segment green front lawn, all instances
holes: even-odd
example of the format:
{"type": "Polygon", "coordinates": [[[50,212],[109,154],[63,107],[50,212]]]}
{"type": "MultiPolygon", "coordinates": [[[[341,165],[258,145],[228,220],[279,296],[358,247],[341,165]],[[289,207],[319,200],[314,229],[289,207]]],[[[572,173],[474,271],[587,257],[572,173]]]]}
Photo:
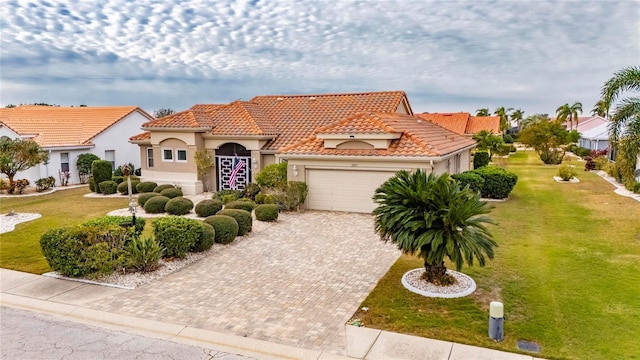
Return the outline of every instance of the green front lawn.
{"type": "Polygon", "coordinates": [[[498,224],[491,229],[500,247],[496,249],[496,258],[484,268],[462,268],[463,272],[473,277],[479,288],[472,296],[459,299],[433,299],[410,293],[400,283],[401,276],[408,270],[421,267],[423,262],[414,257],[404,256],[399,259],[362,304],[370,309],[367,315],[357,314],[368,327],[516,352],[516,340],[536,341],[542,348],[541,357],[580,359],[640,359],[640,202],[615,194],[613,186],[594,174],[581,171],[585,163],[574,163],[579,169],[579,184],[561,184],[554,181],[558,166],[542,165],[533,152],[519,152],[506,161],[507,169],[519,175],[519,180],[508,202],[495,203],[491,216],[498,224]],[[505,309],[505,341],[497,343],[488,338],[488,304],[493,300],[503,301],[505,309]]]}
{"type": "Polygon", "coordinates": [[[60,190],[51,194],[36,196],[17,196],[9,198],[0,198],[0,213],[7,213],[12,210],[24,213],[40,213],[43,217],[27,222],[18,224],[14,230],[0,235],[0,267],[10,269],[39,274],[51,271],[41,252],[39,242],[40,236],[48,229],[78,224],[104,215],[113,210],[127,207],[128,202],[127,198],[86,198],[82,195],[90,192],[87,186],[79,188],[60,190]]]}

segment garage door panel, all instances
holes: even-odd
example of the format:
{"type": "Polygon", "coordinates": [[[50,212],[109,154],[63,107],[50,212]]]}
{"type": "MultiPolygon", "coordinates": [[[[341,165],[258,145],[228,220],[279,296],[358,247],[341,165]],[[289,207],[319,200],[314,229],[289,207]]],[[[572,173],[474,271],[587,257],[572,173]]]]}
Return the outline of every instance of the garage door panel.
{"type": "Polygon", "coordinates": [[[375,207],[372,197],[376,189],[396,172],[379,171],[341,170],[313,169],[307,169],[307,183],[309,188],[308,203],[308,208],[318,210],[324,210],[358,212],[370,213],[375,207]]]}

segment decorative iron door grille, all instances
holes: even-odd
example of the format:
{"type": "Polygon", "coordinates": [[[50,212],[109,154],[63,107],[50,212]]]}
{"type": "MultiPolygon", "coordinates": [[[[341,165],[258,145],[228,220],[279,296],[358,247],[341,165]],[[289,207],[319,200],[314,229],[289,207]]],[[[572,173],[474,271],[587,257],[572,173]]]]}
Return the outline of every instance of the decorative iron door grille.
{"type": "Polygon", "coordinates": [[[245,157],[239,156],[237,157],[244,165],[237,174],[235,187],[231,187],[229,183],[231,174],[233,170],[233,163],[235,156],[221,156],[216,156],[218,184],[218,190],[236,190],[244,189],[246,185],[250,182],[250,171],[251,157],[245,157]]]}

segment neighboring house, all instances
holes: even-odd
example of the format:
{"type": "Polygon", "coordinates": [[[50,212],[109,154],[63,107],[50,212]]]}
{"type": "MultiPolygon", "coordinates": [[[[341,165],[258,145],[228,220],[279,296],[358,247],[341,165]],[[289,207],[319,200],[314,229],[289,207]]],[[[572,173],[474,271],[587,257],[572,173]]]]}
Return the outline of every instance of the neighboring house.
{"type": "Polygon", "coordinates": [[[70,174],[69,183],[79,183],[80,181],[76,165],[78,154],[91,153],[104,160],[111,161],[113,169],[128,162],[140,168],[139,148],[127,141],[129,135],[139,130],[140,126],[154,118],[138,107],[132,106],[106,107],[63,107],[41,106],[19,106],[14,108],[0,108],[0,137],[5,136],[14,139],[33,139],[45,150],[49,152],[49,162],[16,174],[16,179],[27,178],[32,184],[38,179],[53,176],[59,186],[61,173],[67,170],[70,174]]]}
{"type": "Polygon", "coordinates": [[[609,148],[609,123],[602,123],[594,127],[592,127],[587,130],[580,131],[579,146],[585,148],[592,150],[603,150],[609,148]]]}
{"type": "Polygon", "coordinates": [[[425,113],[416,114],[416,116],[424,120],[426,120],[443,127],[458,134],[471,137],[483,130],[487,131],[494,134],[501,134],[500,127],[500,117],[496,116],[485,116],[481,117],[473,116],[469,113],[464,112],[454,113],[425,113]]]}
{"type": "MultiPolygon", "coordinates": [[[[577,130],[578,132],[582,133],[589,130],[594,128],[602,124],[608,124],[609,122],[608,120],[600,116],[594,115],[596,116],[578,117],[577,122],[575,120],[573,123],[573,130],[577,130]]],[[[562,124],[567,130],[571,130],[571,125],[569,121],[562,124]]],[[[553,118],[552,121],[556,121],[556,118],[553,118]]]]}
{"type": "Polygon", "coordinates": [[[264,166],[282,161],[288,161],[288,180],[303,181],[310,187],[306,207],[310,209],[364,212],[370,212],[374,207],[372,196],[376,188],[400,169],[410,170],[420,168],[439,173],[445,172],[458,173],[470,169],[470,151],[476,145],[473,140],[414,117],[405,93],[400,91],[346,94],[258,96],[248,101],[237,101],[223,105],[196,105],[188,110],[142,124],[144,133],[131,137],[130,141],[140,146],[143,179],[164,183],[179,183],[186,195],[203,192],[203,179],[198,177],[194,156],[196,151],[207,151],[215,157],[216,166],[209,172],[207,187],[212,190],[244,188],[264,166]],[[237,186],[231,186],[229,182],[236,157],[245,165],[237,173],[237,186]]]}

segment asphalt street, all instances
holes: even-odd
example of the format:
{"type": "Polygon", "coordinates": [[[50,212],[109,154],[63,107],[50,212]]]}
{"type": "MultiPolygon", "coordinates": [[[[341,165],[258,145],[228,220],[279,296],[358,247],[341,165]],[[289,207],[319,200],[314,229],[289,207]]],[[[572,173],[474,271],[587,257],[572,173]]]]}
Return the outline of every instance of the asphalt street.
{"type": "Polygon", "coordinates": [[[132,360],[157,359],[186,359],[203,360],[207,359],[226,360],[249,360],[250,358],[209,349],[136,335],[114,330],[105,329],[68,321],[44,314],[16,309],[2,306],[0,310],[0,359],[7,360],[57,359],[61,360],[112,359],[132,360]]]}

